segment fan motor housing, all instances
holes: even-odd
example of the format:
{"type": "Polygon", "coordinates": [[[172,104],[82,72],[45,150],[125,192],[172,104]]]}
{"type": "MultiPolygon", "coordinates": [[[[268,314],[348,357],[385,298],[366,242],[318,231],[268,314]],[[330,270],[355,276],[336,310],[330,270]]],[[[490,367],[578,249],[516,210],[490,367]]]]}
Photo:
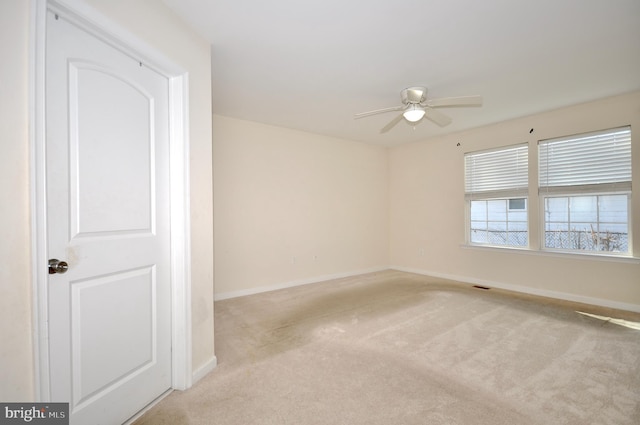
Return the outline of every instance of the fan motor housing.
{"type": "Polygon", "coordinates": [[[426,101],[427,93],[427,89],[424,87],[410,87],[402,90],[401,95],[402,103],[406,105],[413,104],[418,104],[422,103],[426,101]]]}

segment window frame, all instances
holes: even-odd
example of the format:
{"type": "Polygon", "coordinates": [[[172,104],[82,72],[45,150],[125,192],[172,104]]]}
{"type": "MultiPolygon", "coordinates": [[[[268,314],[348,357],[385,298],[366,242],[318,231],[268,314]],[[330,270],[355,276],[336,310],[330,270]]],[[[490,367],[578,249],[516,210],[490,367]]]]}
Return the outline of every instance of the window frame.
{"type": "MultiPolygon", "coordinates": [[[[529,186],[530,182],[529,163],[529,143],[518,143],[490,149],[467,152],[464,155],[465,206],[465,236],[466,244],[473,246],[518,249],[529,249],[531,242],[529,200],[529,186]],[[526,220],[525,224],[526,232],[526,245],[485,243],[472,241],[472,226],[471,205],[472,201],[485,201],[502,200],[506,202],[505,209],[505,226],[508,226],[509,204],[510,199],[525,199],[526,220]],[[481,182],[479,187],[468,174],[470,167],[467,159],[476,156],[480,157],[494,153],[508,155],[508,151],[513,151],[516,159],[524,153],[524,161],[520,157],[520,162],[525,162],[523,167],[518,163],[512,177],[515,178],[512,187],[503,187],[511,181],[507,179],[501,179],[494,184],[490,182],[481,182]],[[526,183],[522,184],[523,173],[526,183]],[[472,190],[477,187],[481,189],[472,190]]],[[[506,229],[505,240],[509,240],[509,233],[506,229]]],[[[489,223],[488,214],[485,222],[489,223]]],[[[487,170],[483,167],[480,172],[487,170]]]]}
{"type": "MultiPolygon", "coordinates": [[[[467,243],[472,246],[493,247],[500,248],[523,249],[529,248],[531,243],[529,222],[530,218],[529,211],[529,203],[528,196],[517,195],[519,196],[490,197],[484,198],[479,197],[471,199],[467,199],[465,204],[467,219],[466,227],[467,243]],[[509,231],[509,223],[523,223],[522,221],[514,220],[509,220],[509,214],[511,211],[520,212],[524,209],[526,218],[525,223],[526,244],[513,244],[507,243],[501,244],[477,242],[472,241],[473,227],[473,223],[479,220],[472,220],[471,211],[471,201],[482,201],[487,202],[494,201],[505,201],[505,213],[506,217],[504,221],[506,227],[505,234],[505,240],[509,240],[509,234],[516,231],[509,231]],[[509,209],[509,201],[516,199],[525,199],[525,207],[522,209],[509,209]]],[[[489,218],[488,210],[484,221],[487,225],[487,232],[489,232],[489,225],[492,221],[489,218]]]]}
{"type": "MultiPolygon", "coordinates": [[[[596,128],[574,133],[567,132],[564,136],[556,136],[531,139],[526,142],[464,152],[463,165],[464,210],[464,242],[460,247],[485,250],[505,250],[526,255],[561,256],[568,256],[578,259],[604,261],[636,262],[640,260],[637,250],[637,242],[634,248],[634,230],[637,219],[633,214],[638,214],[634,207],[638,205],[633,195],[632,181],[637,181],[640,169],[636,168],[638,155],[636,143],[638,136],[631,131],[631,123],[617,126],[596,128]],[[495,151],[515,147],[521,145],[528,145],[528,166],[527,170],[528,190],[525,195],[511,196],[504,190],[489,192],[486,197],[475,195],[474,200],[526,198],[527,232],[528,245],[506,245],[471,242],[471,206],[466,184],[467,176],[466,156],[470,154],[495,151]],[[630,180],[621,183],[581,184],[564,188],[548,187],[541,191],[540,176],[540,143],[543,142],[577,138],[584,136],[612,133],[620,130],[628,130],[631,149],[630,180]],[[595,249],[574,249],[546,247],[546,236],[547,220],[545,209],[547,198],[558,197],[589,196],[603,196],[606,195],[626,195],[626,218],[627,234],[618,238],[626,238],[627,251],[614,251],[595,249]]],[[[611,232],[615,234],[618,230],[614,228],[625,223],[615,221],[604,221],[612,225],[611,232]]],[[[607,228],[599,227],[595,237],[602,237],[607,228]]],[[[575,223],[591,224],[588,220],[575,223]]],[[[626,245],[619,239],[617,244],[626,245]]],[[[598,223],[603,223],[598,217],[598,223]]],[[[601,206],[595,206],[599,210],[601,206]]]]}
{"type": "MultiPolygon", "coordinates": [[[[551,193],[539,196],[540,202],[540,250],[544,252],[585,255],[603,256],[628,257],[632,257],[633,249],[631,225],[632,197],[631,191],[603,191],[601,192],[591,192],[551,193]],[[546,200],[549,198],[565,198],[570,199],[573,197],[606,196],[615,195],[626,196],[627,200],[627,251],[597,250],[547,247],[546,244],[547,221],[546,212],[546,200]]],[[[597,224],[602,223],[598,219],[597,224]]]]}
{"type": "Polygon", "coordinates": [[[633,257],[632,202],[631,177],[633,173],[633,166],[631,154],[629,154],[630,168],[631,175],[628,182],[612,182],[565,185],[542,185],[543,178],[548,182],[548,175],[543,177],[541,171],[542,166],[541,159],[541,145],[551,143],[581,139],[610,134],[623,130],[628,131],[631,141],[631,125],[575,134],[548,139],[538,140],[536,152],[536,165],[538,174],[537,189],[537,195],[539,206],[538,218],[539,230],[539,250],[544,252],[598,256],[633,257]],[[550,247],[546,246],[547,219],[546,208],[548,198],[568,198],[594,196],[606,196],[608,195],[626,195],[627,201],[626,223],[627,227],[627,251],[609,251],[550,247]]]}

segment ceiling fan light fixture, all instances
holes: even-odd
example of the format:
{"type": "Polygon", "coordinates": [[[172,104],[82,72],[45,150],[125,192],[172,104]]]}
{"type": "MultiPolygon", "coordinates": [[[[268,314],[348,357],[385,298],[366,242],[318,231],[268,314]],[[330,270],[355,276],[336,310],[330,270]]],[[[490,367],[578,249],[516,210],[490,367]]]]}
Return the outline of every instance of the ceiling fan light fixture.
{"type": "Polygon", "coordinates": [[[417,122],[421,120],[424,116],[425,114],[425,110],[421,108],[420,109],[417,105],[413,104],[410,108],[403,112],[403,115],[406,120],[410,122],[417,122]]]}
{"type": "Polygon", "coordinates": [[[482,96],[464,96],[428,99],[426,95],[427,91],[426,87],[411,87],[401,91],[401,105],[354,114],[354,119],[361,118],[377,114],[398,111],[403,111],[381,129],[380,133],[386,133],[404,119],[413,127],[424,118],[426,118],[442,128],[453,122],[451,118],[437,109],[441,107],[451,107],[482,106],[482,96]]]}

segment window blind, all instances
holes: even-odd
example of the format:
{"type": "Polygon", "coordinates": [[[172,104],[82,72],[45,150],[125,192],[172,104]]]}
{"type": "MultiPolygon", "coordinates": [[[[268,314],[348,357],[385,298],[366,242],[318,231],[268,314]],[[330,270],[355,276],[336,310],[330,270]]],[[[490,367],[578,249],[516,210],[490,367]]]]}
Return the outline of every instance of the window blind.
{"type": "Polygon", "coordinates": [[[624,127],[615,129],[562,138],[539,141],[539,192],[584,192],[607,191],[627,191],[631,189],[631,127],[624,127]]]}
{"type": "Polygon", "coordinates": [[[527,196],[528,192],[528,144],[521,144],[495,150],[465,153],[465,199],[481,198],[501,198],[523,196],[527,196]]]}

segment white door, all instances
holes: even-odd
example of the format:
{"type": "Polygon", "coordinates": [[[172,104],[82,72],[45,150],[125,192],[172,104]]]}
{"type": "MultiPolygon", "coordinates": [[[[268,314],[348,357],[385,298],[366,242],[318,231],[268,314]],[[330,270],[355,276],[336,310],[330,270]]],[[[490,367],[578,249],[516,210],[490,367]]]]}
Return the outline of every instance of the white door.
{"type": "Polygon", "coordinates": [[[49,275],[49,338],[51,401],[70,402],[71,424],[121,424],[171,387],[171,318],[169,196],[168,80],[134,59],[49,11],[47,18],[46,79],[46,126],[47,240],[49,256],[68,263],[68,271],[49,275]]]}

